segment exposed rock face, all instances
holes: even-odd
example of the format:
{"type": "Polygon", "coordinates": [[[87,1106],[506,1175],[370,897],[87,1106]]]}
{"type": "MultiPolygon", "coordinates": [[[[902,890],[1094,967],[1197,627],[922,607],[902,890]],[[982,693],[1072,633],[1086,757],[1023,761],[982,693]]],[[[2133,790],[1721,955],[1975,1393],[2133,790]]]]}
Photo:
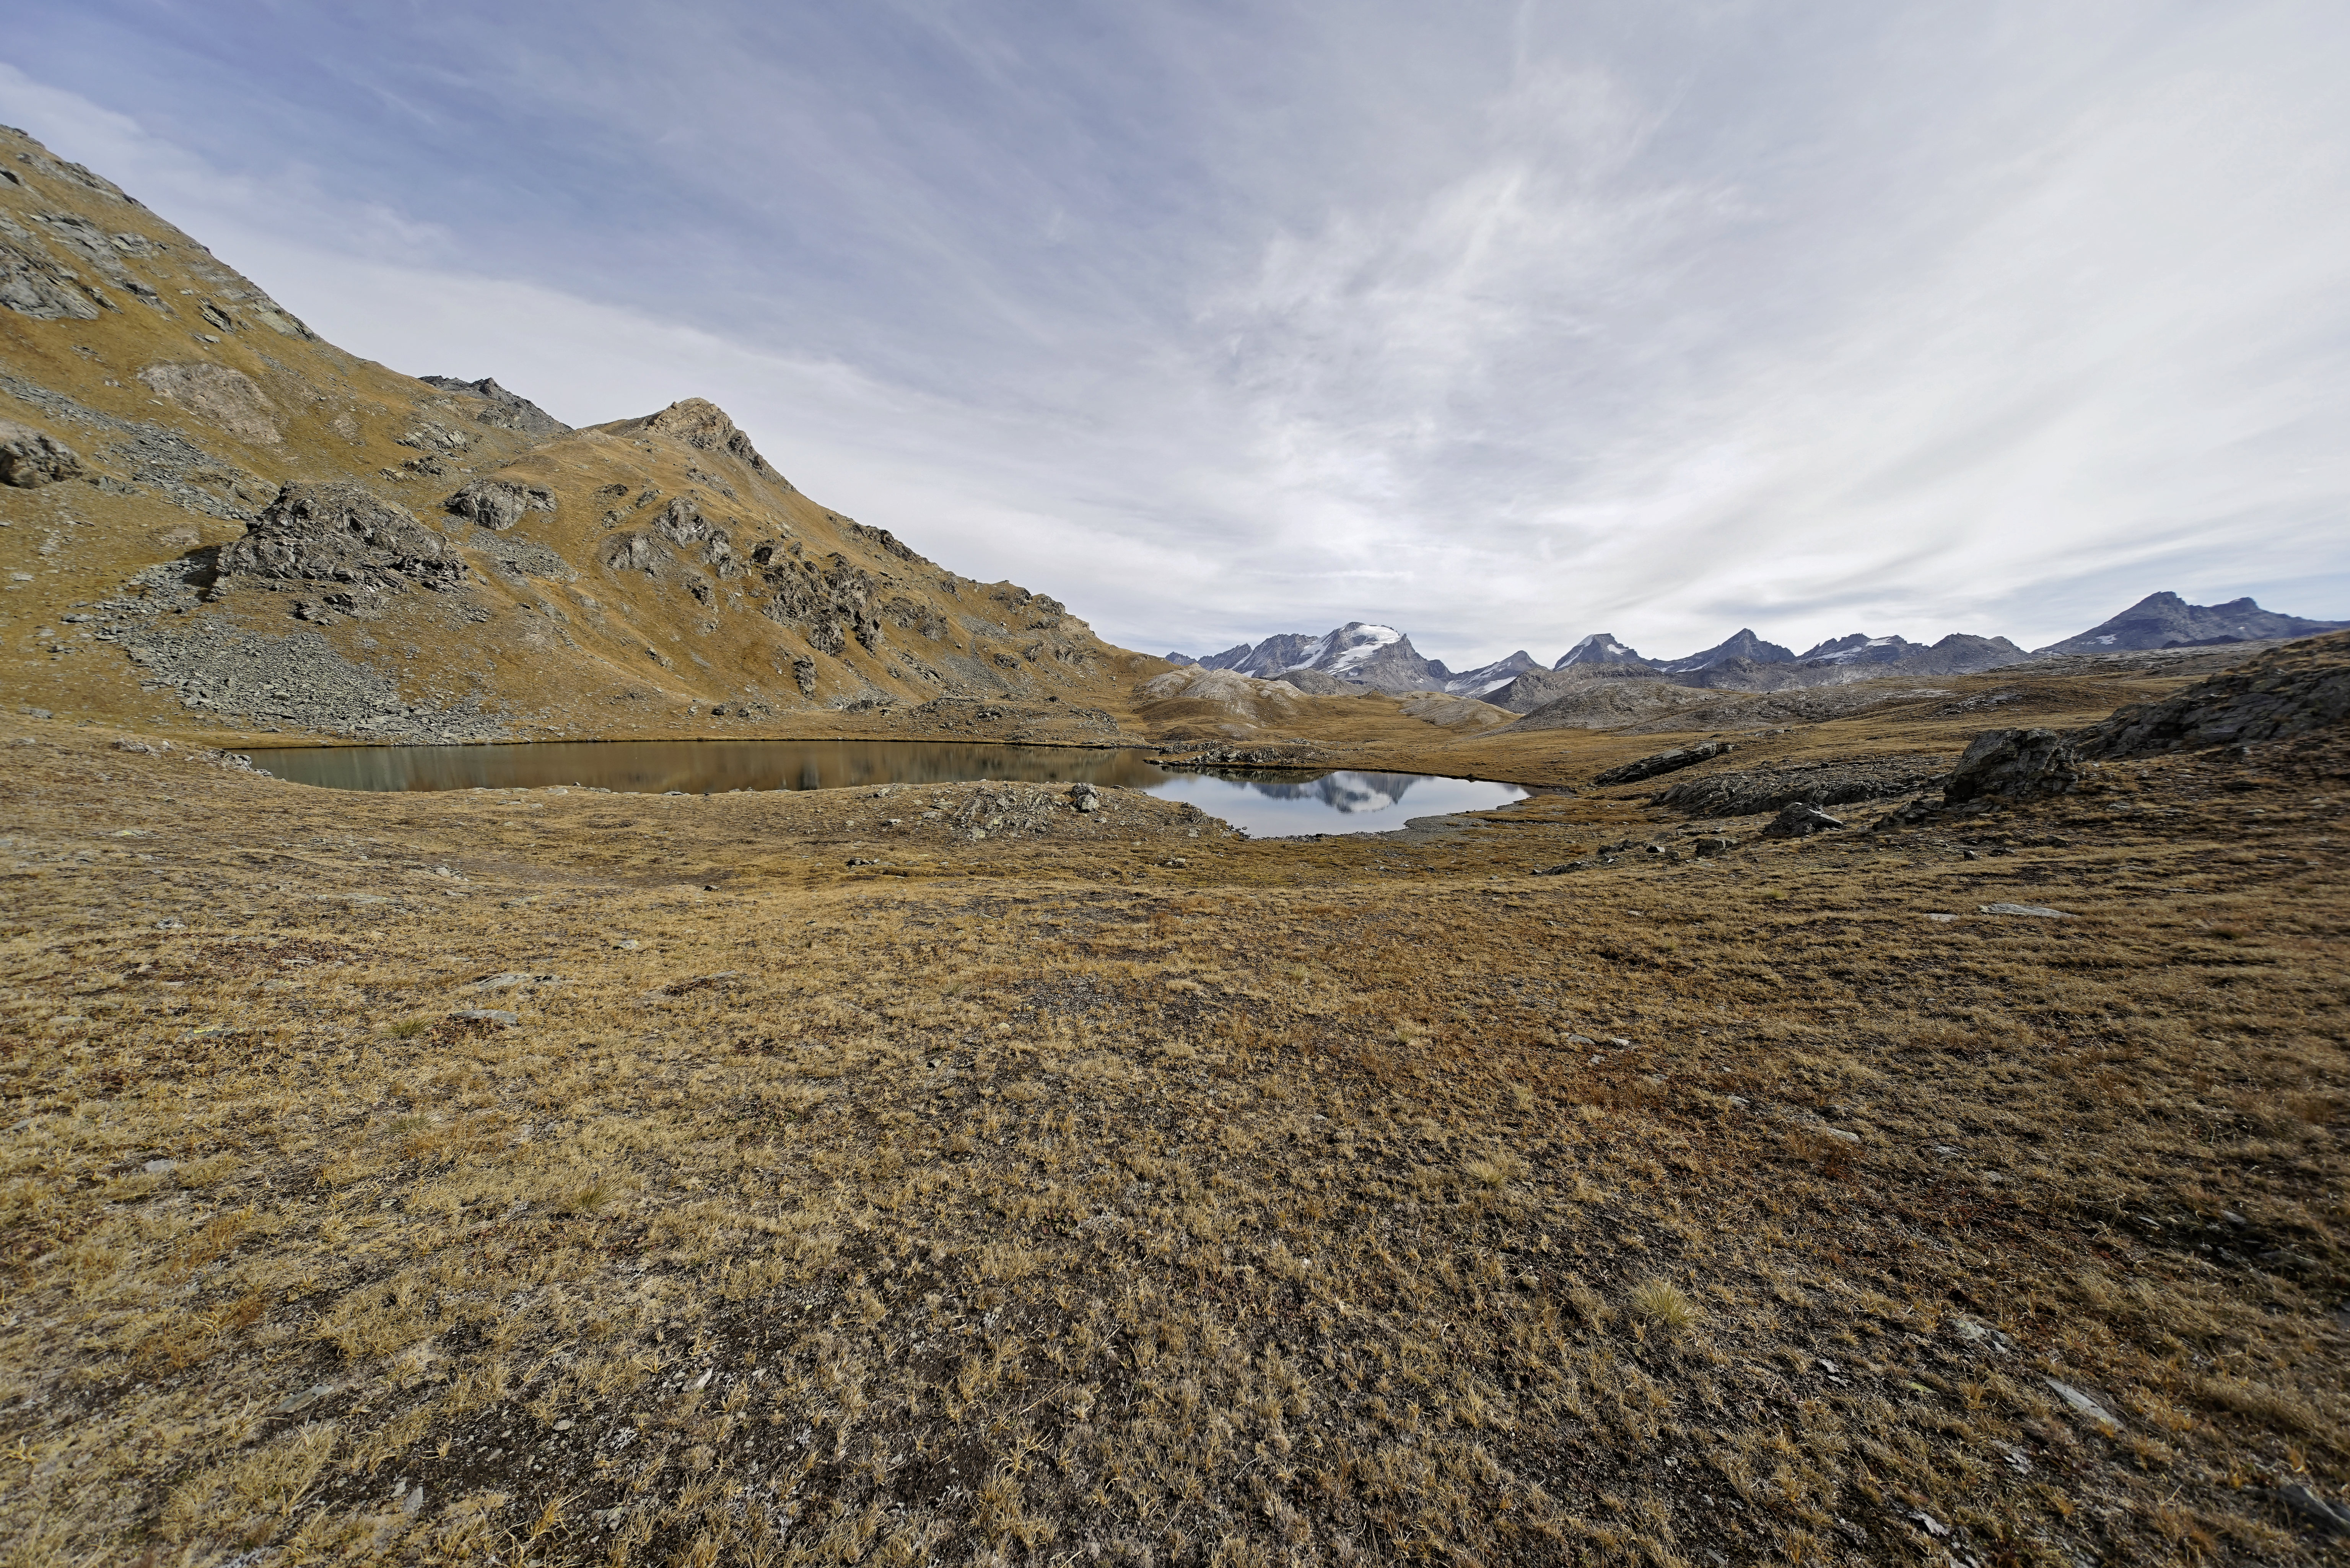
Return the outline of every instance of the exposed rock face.
{"type": "Polygon", "coordinates": [[[455,378],[427,376],[419,379],[438,389],[479,398],[484,405],[473,413],[475,422],[527,435],[549,437],[569,433],[572,428],[551,417],[531,401],[503,388],[488,377],[471,383],[455,378]]]}
{"type": "Polygon", "coordinates": [[[230,367],[201,362],[151,364],[139,372],[139,380],[188,412],[245,441],[276,445],[282,440],[276,406],[251,379],[230,367]]]}
{"type": "MultiPolygon", "coordinates": [[[[1325,696],[1349,696],[1357,694],[1361,689],[1319,670],[1297,670],[1284,672],[1276,679],[1311,695],[1325,696]]],[[[1185,661],[1185,667],[1191,667],[1192,661],[1185,661]]]]}
{"type": "Polygon", "coordinates": [[[100,306],[81,286],[78,273],[54,260],[31,233],[5,214],[0,213],[0,306],[36,320],[96,319],[100,306]]]}
{"type": "Polygon", "coordinates": [[[1657,803],[1697,816],[1739,816],[1780,810],[1795,804],[1831,806],[1908,794],[1928,787],[1941,774],[1938,763],[1932,757],[1912,755],[1824,763],[1767,771],[1722,773],[1685,780],[1668,787],[1652,798],[1657,803]]]}
{"type": "Polygon", "coordinates": [[[2350,648],[2350,635],[2336,634],[2273,649],[2239,669],[2228,670],[2158,702],[2121,709],[2106,721],[2074,733],[2071,739],[2081,758],[2105,760],[2220,746],[2267,743],[2350,722],[2350,670],[2339,662],[2350,648]]]}
{"type": "Polygon", "coordinates": [[[1655,669],[1654,663],[1639,656],[1636,650],[1619,642],[1609,633],[1590,634],[1579,640],[1553,665],[1553,670],[1565,670],[1572,667],[1596,665],[1627,665],[1646,669],[1655,669]]]}
{"type": "Polygon", "coordinates": [[[288,484],[257,520],[248,524],[246,535],[222,550],[217,569],[224,577],[244,575],[281,579],[346,583],[386,592],[413,586],[438,589],[457,587],[469,571],[448,541],[402,509],[355,483],[288,484]]]}
{"type": "Polygon", "coordinates": [[[2342,629],[2350,623],[2311,620],[2267,611],[2248,597],[2217,606],[2190,606],[2174,592],[2153,593],[2116,616],[2082,634],[2033,651],[2037,655],[2132,650],[2304,636],[2342,629]]]}
{"type": "Polygon", "coordinates": [[[1710,742],[1649,755],[1600,774],[1593,781],[1596,785],[1607,786],[1638,782],[1690,767],[1735,749],[1730,742],[1710,742]]]}
{"type": "Polygon", "coordinates": [[[34,488],[82,475],[83,470],[78,454],[45,433],[18,422],[0,418],[0,483],[21,488],[34,488]]]}
{"type": "Polygon", "coordinates": [[[697,450],[723,452],[744,462],[757,473],[773,476],[775,472],[746,436],[723,411],[703,399],[686,399],[642,420],[624,421],[608,428],[620,434],[639,429],[678,438],[697,450]]]}
{"type": "Polygon", "coordinates": [[[825,564],[771,556],[764,576],[774,595],[761,608],[763,613],[781,624],[800,626],[811,649],[837,658],[852,639],[868,651],[879,650],[884,636],[881,619],[871,611],[875,587],[870,576],[836,551],[825,564]]]}
{"type": "Polygon", "coordinates": [[[1945,805],[1958,805],[1979,800],[2017,801],[2071,791],[2079,781],[2078,757],[2064,737],[2050,729],[2036,728],[1985,732],[1970,744],[1943,786],[1945,805]]]}
{"type": "Polygon", "coordinates": [[[445,510],[492,530],[504,531],[514,526],[529,511],[555,512],[557,500],[548,488],[521,481],[484,478],[470,483],[444,502],[445,510]]]}

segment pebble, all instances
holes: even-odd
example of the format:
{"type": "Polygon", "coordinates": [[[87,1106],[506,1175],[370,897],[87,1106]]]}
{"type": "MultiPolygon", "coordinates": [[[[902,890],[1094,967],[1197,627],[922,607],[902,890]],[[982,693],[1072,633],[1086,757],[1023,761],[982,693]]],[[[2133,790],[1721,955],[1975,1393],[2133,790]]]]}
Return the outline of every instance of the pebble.
{"type": "Polygon", "coordinates": [[[146,1161],[141,1168],[146,1174],[156,1176],[166,1175],[176,1169],[176,1161],[169,1158],[158,1158],[146,1161]]]}

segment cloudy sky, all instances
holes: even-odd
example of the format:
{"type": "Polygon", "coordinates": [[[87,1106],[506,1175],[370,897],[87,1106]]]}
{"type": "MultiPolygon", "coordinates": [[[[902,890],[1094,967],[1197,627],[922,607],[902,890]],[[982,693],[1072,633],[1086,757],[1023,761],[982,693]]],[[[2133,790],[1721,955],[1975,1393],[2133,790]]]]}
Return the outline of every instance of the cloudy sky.
{"type": "Polygon", "coordinates": [[[710,396],[804,489],[967,574],[1050,591],[1125,646],[1197,652],[1357,618],[1391,622],[1459,668],[1524,647],[1546,661],[1595,629],[1670,657],[1747,626],[1795,647],[1849,631],[2006,633],[2031,647],[2080,630],[2153,589],[2350,618],[2350,11],[2336,0],[1920,1],[1624,0],[1624,4],[977,0],[666,4],[79,0],[17,14],[0,66],[0,116],[117,180],[345,347],[409,372],[493,376],[577,424],[710,396]]]}

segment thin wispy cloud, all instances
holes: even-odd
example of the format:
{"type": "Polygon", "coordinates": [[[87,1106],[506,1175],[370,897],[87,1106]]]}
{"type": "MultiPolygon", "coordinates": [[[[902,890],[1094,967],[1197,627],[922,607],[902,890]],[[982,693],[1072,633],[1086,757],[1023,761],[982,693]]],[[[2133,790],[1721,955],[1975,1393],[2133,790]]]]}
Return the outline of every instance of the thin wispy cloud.
{"type": "Polygon", "coordinates": [[[858,6],[206,8],[105,1],[47,12],[19,29],[0,108],[54,146],[112,174],[345,346],[408,371],[495,376],[578,423],[698,394],[724,403],[801,486],[963,570],[1051,591],[1128,646],[1197,650],[1360,617],[1392,620],[1457,665],[1608,629],[1653,652],[1684,652],[1746,623],[1795,646],[1855,629],[2054,639],[2155,588],[2350,616],[2350,16],[2321,5],[1671,5],[858,6]]]}

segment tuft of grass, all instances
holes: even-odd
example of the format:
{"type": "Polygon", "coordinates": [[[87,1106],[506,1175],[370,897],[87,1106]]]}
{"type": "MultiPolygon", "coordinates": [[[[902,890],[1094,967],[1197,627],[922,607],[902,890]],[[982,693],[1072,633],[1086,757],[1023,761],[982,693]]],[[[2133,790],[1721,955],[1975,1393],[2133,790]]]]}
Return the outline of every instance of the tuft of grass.
{"type": "Polygon", "coordinates": [[[1695,1325],[1700,1317],[1700,1309],[1677,1284],[1666,1280],[1652,1277],[1633,1288],[1628,1299],[1632,1313],[1642,1321],[1668,1334],[1679,1336],[1695,1325]]]}

